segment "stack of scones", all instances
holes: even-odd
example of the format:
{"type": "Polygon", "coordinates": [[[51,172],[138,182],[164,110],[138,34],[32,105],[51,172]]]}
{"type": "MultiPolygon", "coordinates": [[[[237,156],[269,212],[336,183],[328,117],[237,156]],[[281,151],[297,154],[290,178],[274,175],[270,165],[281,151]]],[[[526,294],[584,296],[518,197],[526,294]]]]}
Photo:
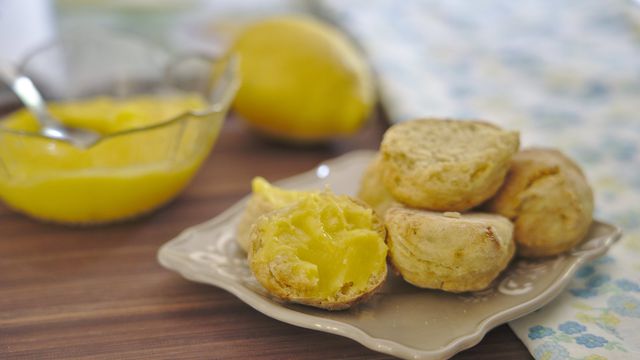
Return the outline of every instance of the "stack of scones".
{"type": "Polygon", "coordinates": [[[453,292],[479,291],[488,288],[516,255],[533,258],[553,256],[571,249],[585,237],[592,221],[593,195],[584,175],[575,163],[556,150],[546,149],[519,150],[519,134],[485,122],[438,119],[421,119],[392,126],[385,134],[378,153],[363,174],[358,199],[332,193],[329,188],[305,191],[282,189],[259,177],[252,181],[253,192],[238,223],[236,238],[238,245],[246,252],[249,266],[256,279],[274,299],[330,310],[344,310],[370,297],[381,287],[387,276],[387,259],[395,272],[408,282],[418,287],[453,292]]]}
{"type": "Polygon", "coordinates": [[[379,153],[365,171],[358,196],[369,205],[383,218],[386,228],[390,262],[397,273],[410,283],[418,287],[455,292],[484,290],[505,269],[516,252],[521,256],[533,258],[553,256],[571,249],[585,237],[591,223],[594,204],[592,191],[583,173],[573,161],[558,151],[550,149],[530,149],[519,151],[519,134],[485,122],[441,119],[421,119],[393,125],[384,135],[379,153]]]}

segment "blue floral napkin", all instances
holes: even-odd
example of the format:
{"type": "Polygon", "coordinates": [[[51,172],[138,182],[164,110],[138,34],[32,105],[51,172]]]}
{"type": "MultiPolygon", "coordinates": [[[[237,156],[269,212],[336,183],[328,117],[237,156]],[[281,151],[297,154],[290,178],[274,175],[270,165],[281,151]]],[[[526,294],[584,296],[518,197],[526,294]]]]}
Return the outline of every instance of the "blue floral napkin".
{"type": "Polygon", "coordinates": [[[320,3],[323,11],[352,34],[364,49],[378,74],[382,100],[393,122],[424,116],[443,116],[484,118],[521,132],[523,144],[557,147],[566,152],[583,166],[596,192],[596,217],[622,226],[626,235],[607,255],[582,268],[564,293],[549,305],[530,315],[509,324],[536,359],[640,359],[640,153],[640,9],[630,0],[485,0],[473,1],[459,0],[353,1],[325,0],[320,3]]]}

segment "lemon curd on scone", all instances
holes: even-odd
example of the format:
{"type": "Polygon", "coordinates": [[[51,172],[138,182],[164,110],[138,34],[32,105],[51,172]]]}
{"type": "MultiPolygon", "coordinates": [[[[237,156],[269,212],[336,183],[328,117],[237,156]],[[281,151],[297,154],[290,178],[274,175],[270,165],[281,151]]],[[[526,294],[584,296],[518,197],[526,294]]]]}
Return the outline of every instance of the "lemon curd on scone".
{"type": "Polygon", "coordinates": [[[242,249],[248,252],[249,248],[251,228],[252,226],[260,216],[269,212],[292,204],[300,200],[306,194],[311,193],[309,192],[283,189],[272,185],[262,177],[257,177],[252,180],[252,193],[249,199],[245,210],[237,226],[236,237],[237,242],[242,249]]]}
{"type": "Polygon", "coordinates": [[[216,137],[220,126],[205,125],[206,119],[192,120],[189,116],[183,121],[168,122],[190,110],[200,110],[206,107],[205,100],[196,95],[182,94],[166,97],[150,96],[122,99],[104,97],[49,104],[49,111],[58,119],[68,125],[87,128],[101,133],[104,137],[100,142],[88,149],[80,149],[66,143],[37,136],[38,124],[31,114],[23,109],[11,114],[0,122],[0,197],[13,209],[43,220],[71,224],[90,224],[105,223],[137,216],[148,212],[170,200],[184,188],[206,156],[216,137]]]}
{"type": "Polygon", "coordinates": [[[256,278],[270,294],[282,300],[333,310],[345,309],[372,294],[385,280],[387,272],[386,258],[387,248],[385,241],[386,232],[383,224],[371,208],[347,196],[340,196],[325,192],[306,194],[296,203],[268,213],[260,217],[252,228],[249,256],[250,267],[256,278]]]}

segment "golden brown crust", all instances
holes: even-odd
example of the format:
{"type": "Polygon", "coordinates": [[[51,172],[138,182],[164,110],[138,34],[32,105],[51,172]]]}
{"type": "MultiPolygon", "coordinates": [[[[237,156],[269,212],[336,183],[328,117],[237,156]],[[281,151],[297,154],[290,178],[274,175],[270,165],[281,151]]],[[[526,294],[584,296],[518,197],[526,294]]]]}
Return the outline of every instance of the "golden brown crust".
{"type": "Polygon", "coordinates": [[[513,225],[505,218],[499,215],[478,213],[455,216],[421,210],[401,208],[388,209],[385,219],[388,230],[387,242],[389,247],[389,256],[394,269],[408,282],[419,287],[455,292],[477,291],[487,288],[492,282],[506,267],[512,258],[515,251],[513,239],[513,225]]]}
{"type": "Polygon", "coordinates": [[[399,202],[395,200],[389,191],[385,187],[382,179],[381,160],[381,156],[379,152],[369,164],[362,176],[358,193],[358,197],[374,209],[380,216],[384,216],[385,213],[389,208],[397,206],[403,206],[399,202]]]}
{"type": "Polygon", "coordinates": [[[527,257],[542,257],[556,255],[571,249],[584,238],[591,224],[594,204],[592,191],[584,175],[577,164],[557,150],[540,148],[523,150],[514,156],[511,168],[504,184],[495,197],[487,203],[486,208],[509,218],[515,223],[515,236],[519,255],[527,257]]]}
{"type": "Polygon", "coordinates": [[[345,310],[365,301],[375,294],[385,283],[387,276],[387,270],[385,269],[384,274],[378,278],[383,280],[374,282],[374,287],[356,297],[347,299],[329,300],[320,300],[309,298],[299,298],[293,297],[290,293],[282,292],[277,293],[271,292],[270,293],[275,299],[280,301],[300,304],[314,307],[324,309],[324,310],[335,311],[345,310]]]}
{"type": "Polygon", "coordinates": [[[421,119],[394,125],[385,133],[381,146],[381,167],[383,184],[398,201],[413,207],[444,211],[464,211],[476,206],[495,194],[507,173],[512,155],[519,149],[519,133],[501,130],[494,125],[481,121],[469,121],[445,119],[421,119]]]}
{"type": "Polygon", "coordinates": [[[252,194],[247,202],[246,207],[240,219],[236,229],[236,241],[245,252],[249,251],[251,236],[251,230],[253,225],[260,216],[276,209],[275,208],[274,204],[263,197],[252,194]]]}

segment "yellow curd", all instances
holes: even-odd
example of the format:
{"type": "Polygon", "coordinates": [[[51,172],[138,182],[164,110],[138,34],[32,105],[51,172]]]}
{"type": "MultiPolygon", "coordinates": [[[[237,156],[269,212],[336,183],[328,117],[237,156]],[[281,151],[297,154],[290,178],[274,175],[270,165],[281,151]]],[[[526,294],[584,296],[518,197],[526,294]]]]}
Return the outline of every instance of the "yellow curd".
{"type": "Polygon", "coordinates": [[[248,252],[251,240],[251,230],[253,225],[259,217],[265,214],[292,204],[298,201],[303,197],[311,192],[305,191],[299,191],[283,189],[272,185],[261,177],[255,177],[252,182],[252,195],[238,224],[236,235],[236,240],[243,250],[248,252]]]}
{"type": "Polygon", "coordinates": [[[300,193],[298,202],[290,206],[263,216],[257,221],[254,230],[258,235],[249,256],[251,268],[258,279],[266,288],[275,292],[285,298],[313,300],[319,303],[334,301],[346,301],[351,297],[357,297],[377,286],[386,273],[386,261],[387,249],[384,236],[377,227],[374,212],[370,208],[360,205],[347,197],[324,193],[300,193]]]}
{"type": "Polygon", "coordinates": [[[170,200],[180,192],[192,177],[208,153],[219,132],[220,123],[212,124],[217,119],[205,119],[186,116],[184,120],[164,123],[189,110],[204,109],[205,103],[203,99],[193,94],[166,98],[148,96],[119,100],[103,97],[87,100],[51,104],[49,108],[53,115],[68,125],[87,128],[100,132],[106,137],[92,148],[82,150],[63,142],[18,133],[37,132],[38,124],[29,112],[23,110],[17,111],[0,122],[0,128],[11,131],[0,131],[0,196],[8,206],[37,218],[61,223],[104,223],[136,216],[148,212],[170,200]]]}

